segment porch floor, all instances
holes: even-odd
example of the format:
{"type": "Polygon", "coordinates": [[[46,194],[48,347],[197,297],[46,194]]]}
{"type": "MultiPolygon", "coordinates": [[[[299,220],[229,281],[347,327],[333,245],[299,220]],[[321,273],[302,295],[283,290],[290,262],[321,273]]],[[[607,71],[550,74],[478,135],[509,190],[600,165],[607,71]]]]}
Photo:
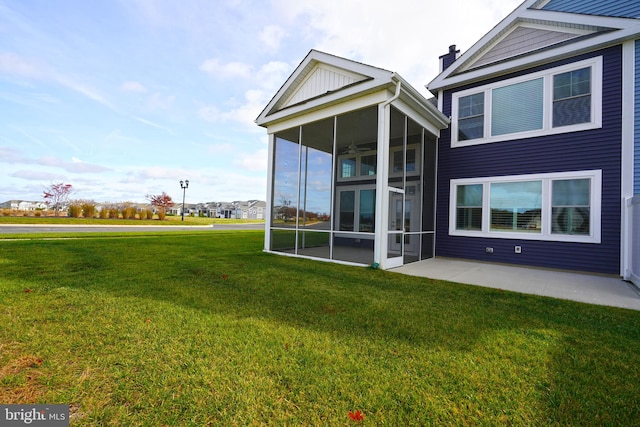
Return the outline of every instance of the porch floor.
{"type": "Polygon", "coordinates": [[[614,276],[601,275],[535,268],[530,268],[499,264],[484,263],[445,258],[433,258],[404,265],[388,271],[405,274],[512,291],[594,304],[640,310],[640,290],[632,284],[614,276]]]}

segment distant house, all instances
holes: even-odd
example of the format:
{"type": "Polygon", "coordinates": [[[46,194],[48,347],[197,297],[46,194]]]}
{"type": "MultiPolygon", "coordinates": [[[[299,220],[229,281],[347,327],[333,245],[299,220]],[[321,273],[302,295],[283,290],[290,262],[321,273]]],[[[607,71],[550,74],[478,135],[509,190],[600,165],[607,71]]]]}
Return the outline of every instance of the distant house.
{"type": "Polygon", "coordinates": [[[43,210],[47,209],[47,205],[43,202],[34,201],[16,200],[11,200],[0,203],[0,209],[9,209],[13,210],[26,211],[43,210]]]}
{"type": "Polygon", "coordinates": [[[427,87],[436,98],[437,109],[396,73],[313,50],[307,55],[255,121],[269,134],[269,158],[265,251],[357,264],[375,264],[384,269],[435,256],[613,274],[640,284],[640,2],[572,0],[526,0],[461,56],[454,46],[441,59],[441,72],[427,87]]]}

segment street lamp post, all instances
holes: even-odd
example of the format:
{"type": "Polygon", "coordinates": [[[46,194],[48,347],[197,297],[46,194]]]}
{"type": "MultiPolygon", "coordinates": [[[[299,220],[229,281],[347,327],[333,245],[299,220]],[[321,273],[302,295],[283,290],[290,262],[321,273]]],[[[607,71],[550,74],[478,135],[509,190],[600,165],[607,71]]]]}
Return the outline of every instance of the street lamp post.
{"type": "Polygon", "coordinates": [[[189,184],[189,180],[182,181],[181,179],[180,184],[182,190],[183,188],[183,196],[182,209],[181,214],[182,212],[182,219],[180,220],[184,221],[185,198],[186,190],[187,189],[189,184]]]}

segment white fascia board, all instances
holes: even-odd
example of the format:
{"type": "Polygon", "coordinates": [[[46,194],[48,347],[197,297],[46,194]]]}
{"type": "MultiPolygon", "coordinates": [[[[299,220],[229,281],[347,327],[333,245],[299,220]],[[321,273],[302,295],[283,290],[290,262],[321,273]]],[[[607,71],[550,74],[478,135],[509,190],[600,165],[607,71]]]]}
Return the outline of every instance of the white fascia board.
{"type": "Polygon", "coordinates": [[[449,127],[449,118],[443,114],[440,110],[412,86],[396,73],[395,77],[401,82],[401,93],[399,99],[391,103],[395,106],[401,102],[409,107],[403,112],[409,116],[415,117],[415,113],[410,112],[412,111],[420,113],[422,111],[427,114],[419,114],[427,121],[421,121],[421,126],[427,128],[436,135],[439,135],[439,130],[449,127]]]}
{"type": "Polygon", "coordinates": [[[495,75],[503,74],[508,70],[514,71],[562,57],[592,50],[630,38],[640,33],[640,22],[636,19],[608,17],[522,8],[521,6],[494,28],[462,55],[446,70],[429,83],[426,87],[432,92],[495,75]],[[518,19],[546,21],[551,23],[584,25],[615,29],[612,31],[580,41],[534,54],[524,56],[518,59],[451,76],[457,71],[460,71],[462,65],[473,55],[491,45],[494,38],[518,19]]]}
{"type": "Polygon", "coordinates": [[[636,20],[636,24],[632,27],[604,34],[566,45],[525,56],[506,62],[463,73],[458,75],[449,77],[438,82],[437,86],[428,86],[429,90],[436,91],[482,80],[492,77],[529,68],[579,54],[597,50],[631,39],[637,38],[640,33],[640,24],[636,20]]]}
{"type": "Polygon", "coordinates": [[[442,113],[438,113],[438,120],[434,120],[435,116],[433,115],[429,116],[424,114],[418,114],[421,112],[415,109],[415,107],[408,103],[406,97],[400,96],[401,97],[390,104],[413,120],[432,134],[439,137],[441,130],[447,128],[449,121],[442,113]]]}
{"type": "MultiPolygon", "coordinates": [[[[301,116],[306,116],[311,113],[321,110],[331,110],[332,105],[339,110],[352,103],[348,102],[353,99],[366,102],[370,95],[373,94],[375,99],[383,99],[380,102],[386,99],[384,95],[374,96],[377,94],[383,94],[387,92],[388,85],[381,85],[370,81],[323,96],[308,101],[303,103],[280,110],[264,117],[260,120],[256,121],[258,125],[269,128],[274,124],[283,121],[288,121],[289,119],[301,116]]],[[[348,111],[354,108],[346,110],[348,111]]]]}
{"type": "Polygon", "coordinates": [[[467,59],[486,47],[495,37],[510,26],[518,18],[520,13],[535,4],[537,0],[526,0],[502,20],[487,33],[475,43],[452,64],[445,70],[439,74],[437,77],[425,86],[434,93],[440,88],[446,86],[441,83],[452,74],[457,71],[460,65],[467,61],[467,59]]]}
{"type": "Polygon", "coordinates": [[[327,118],[375,105],[385,101],[392,95],[388,90],[383,90],[367,94],[347,100],[343,99],[332,105],[321,104],[317,109],[306,109],[298,114],[289,114],[285,115],[279,120],[273,120],[261,125],[266,127],[269,134],[279,132],[294,127],[318,121],[327,118]]]}
{"type": "MultiPolygon", "coordinates": [[[[255,121],[258,125],[263,126],[277,116],[280,111],[271,113],[280,100],[297,81],[299,77],[317,64],[325,64],[336,69],[342,69],[348,72],[365,76],[372,79],[364,83],[375,86],[383,84],[389,81],[394,74],[390,71],[329,54],[312,49],[285,82],[262,111],[255,121]]],[[[361,91],[367,89],[357,85],[361,91]]],[[[339,91],[344,97],[345,92],[339,91]]],[[[347,88],[348,91],[354,88],[347,88]]]]}

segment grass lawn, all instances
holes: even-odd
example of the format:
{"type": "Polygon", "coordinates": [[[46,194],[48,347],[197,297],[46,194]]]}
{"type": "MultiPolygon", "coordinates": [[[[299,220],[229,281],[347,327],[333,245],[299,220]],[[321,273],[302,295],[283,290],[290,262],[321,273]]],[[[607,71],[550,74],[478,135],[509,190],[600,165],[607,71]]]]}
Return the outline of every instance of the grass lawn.
{"type": "Polygon", "coordinates": [[[199,217],[184,216],[184,222],[181,216],[170,215],[163,220],[156,219],[158,218],[141,220],[137,219],[110,219],[88,218],[56,217],[49,216],[45,217],[0,216],[0,224],[32,224],[45,225],[52,224],[75,225],[133,225],[137,226],[144,225],[151,225],[158,226],[162,225],[171,226],[202,226],[216,224],[264,223],[264,220],[253,220],[199,217]]]}
{"type": "Polygon", "coordinates": [[[640,425],[640,312],[571,302],[412,277],[388,272],[278,256],[262,253],[263,232],[218,232],[193,234],[0,241],[0,403],[70,403],[73,425],[182,426],[229,425],[531,425],[640,425]],[[357,423],[348,414],[360,410],[365,418],[357,423]]]}

